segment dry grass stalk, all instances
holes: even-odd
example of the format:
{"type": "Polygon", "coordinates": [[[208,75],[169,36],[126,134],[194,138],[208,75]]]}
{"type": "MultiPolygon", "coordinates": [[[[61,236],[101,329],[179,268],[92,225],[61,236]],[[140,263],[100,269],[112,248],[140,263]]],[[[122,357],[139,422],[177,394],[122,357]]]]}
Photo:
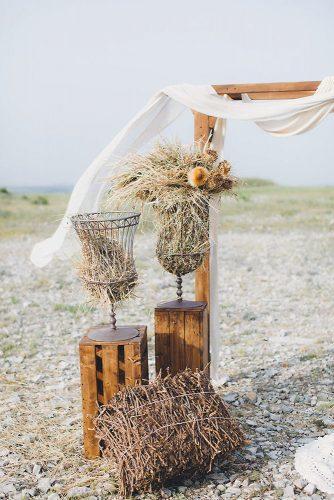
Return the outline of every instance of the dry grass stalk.
{"type": "Polygon", "coordinates": [[[112,303],[119,302],[128,298],[131,294],[134,287],[136,286],[138,278],[133,259],[127,255],[120,243],[115,239],[101,235],[97,238],[91,238],[90,233],[83,230],[79,230],[78,234],[82,244],[82,258],[77,266],[79,275],[86,289],[89,293],[94,302],[108,306],[112,303]]]}
{"type": "Polygon", "coordinates": [[[106,203],[113,208],[134,203],[141,202],[153,204],[160,210],[173,211],[177,205],[187,203],[200,206],[209,201],[211,195],[231,191],[237,180],[230,175],[231,166],[226,160],[218,162],[216,152],[210,150],[202,152],[195,147],[186,146],[179,143],[166,142],[158,142],[148,155],[135,154],[127,156],[118,163],[117,167],[122,173],[111,178],[111,189],[106,203]],[[197,170],[207,171],[204,184],[202,175],[191,177],[197,170]]]}
{"type": "Polygon", "coordinates": [[[158,211],[157,215],[159,231],[157,240],[156,253],[159,262],[166,271],[178,276],[182,276],[195,270],[202,264],[205,254],[210,249],[209,240],[209,207],[208,202],[201,206],[189,207],[189,203],[183,203],[175,207],[175,211],[158,211]]]}
{"type": "Polygon", "coordinates": [[[206,372],[193,372],[188,369],[173,377],[169,375],[165,378],[159,376],[148,384],[126,389],[114,396],[108,405],[102,408],[96,420],[97,434],[104,444],[103,455],[111,460],[111,466],[116,471],[121,495],[127,496],[135,492],[148,492],[160,487],[170,480],[196,476],[209,472],[216,457],[225,455],[243,444],[244,436],[236,420],[231,417],[226,405],[213,389],[206,372]]]}
{"type": "Polygon", "coordinates": [[[202,152],[195,148],[185,146],[179,143],[159,142],[148,155],[131,155],[122,160],[118,166],[123,172],[117,175],[111,179],[111,188],[107,200],[107,206],[117,208],[126,204],[146,203],[152,205],[157,215],[158,242],[156,252],[160,263],[167,271],[177,275],[182,275],[193,271],[200,266],[210,246],[209,237],[209,215],[210,197],[231,191],[236,182],[235,178],[230,175],[230,164],[225,160],[219,163],[216,152],[209,150],[202,152]]]}

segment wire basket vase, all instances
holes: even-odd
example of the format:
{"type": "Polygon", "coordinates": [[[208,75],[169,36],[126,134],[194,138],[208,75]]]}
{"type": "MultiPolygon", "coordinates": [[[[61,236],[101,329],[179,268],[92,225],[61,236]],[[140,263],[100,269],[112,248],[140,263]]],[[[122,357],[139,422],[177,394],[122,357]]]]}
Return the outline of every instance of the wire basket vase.
{"type": "Polygon", "coordinates": [[[185,210],[180,210],[176,213],[170,212],[160,212],[158,215],[160,228],[157,240],[156,249],[156,256],[161,266],[168,272],[176,276],[177,290],[177,302],[183,307],[186,305],[183,299],[182,284],[182,276],[191,273],[201,266],[210,247],[209,238],[209,226],[208,207],[201,208],[196,219],[190,218],[185,210]]]}
{"type": "Polygon", "coordinates": [[[138,281],[138,277],[133,256],[133,244],[135,232],[139,222],[140,214],[133,212],[97,212],[80,214],[71,217],[71,221],[81,243],[82,249],[82,259],[78,266],[79,275],[92,300],[102,305],[109,305],[111,312],[111,323],[104,328],[100,328],[94,333],[90,333],[89,337],[94,340],[113,341],[128,340],[139,335],[138,329],[132,327],[116,326],[115,304],[125,300],[130,297],[138,281]]]}

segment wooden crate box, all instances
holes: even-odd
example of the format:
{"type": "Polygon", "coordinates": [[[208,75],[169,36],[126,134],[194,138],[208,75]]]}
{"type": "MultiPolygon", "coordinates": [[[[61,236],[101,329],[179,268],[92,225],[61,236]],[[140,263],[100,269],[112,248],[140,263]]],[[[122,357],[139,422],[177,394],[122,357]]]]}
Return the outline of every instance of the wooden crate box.
{"type": "Polygon", "coordinates": [[[88,338],[89,330],[80,342],[79,347],[82,396],[84,451],[86,458],[95,458],[100,456],[100,444],[95,435],[93,421],[97,414],[99,405],[105,405],[123,386],[133,386],[139,383],[145,383],[148,379],[147,330],[147,326],[137,326],[141,335],[133,339],[112,343],[94,341],[88,338]]]}
{"type": "Polygon", "coordinates": [[[169,369],[170,373],[174,374],[188,367],[193,370],[198,369],[204,369],[209,362],[208,310],[206,302],[193,302],[188,301],[185,307],[175,306],[175,301],[162,304],[155,308],[155,349],[156,371],[158,374],[161,370],[164,376],[169,369]]]}

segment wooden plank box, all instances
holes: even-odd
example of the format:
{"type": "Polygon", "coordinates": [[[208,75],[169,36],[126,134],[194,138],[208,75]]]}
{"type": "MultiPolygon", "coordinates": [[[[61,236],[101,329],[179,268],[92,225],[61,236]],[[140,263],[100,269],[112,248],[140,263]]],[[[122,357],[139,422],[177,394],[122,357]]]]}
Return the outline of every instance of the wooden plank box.
{"type": "Polygon", "coordinates": [[[156,373],[162,372],[163,376],[169,372],[174,374],[187,368],[201,370],[208,366],[209,360],[208,310],[206,302],[197,302],[185,301],[184,307],[179,304],[175,307],[176,301],[161,304],[155,308],[155,349],[156,373]]]}
{"type": "Polygon", "coordinates": [[[136,326],[140,332],[139,336],[131,340],[116,342],[98,342],[88,338],[89,330],[79,343],[80,364],[82,395],[83,427],[84,439],[84,453],[86,458],[95,458],[100,456],[100,444],[95,435],[93,422],[98,412],[99,405],[105,405],[123,386],[133,386],[139,383],[145,383],[148,379],[147,330],[147,326],[136,326]]]}

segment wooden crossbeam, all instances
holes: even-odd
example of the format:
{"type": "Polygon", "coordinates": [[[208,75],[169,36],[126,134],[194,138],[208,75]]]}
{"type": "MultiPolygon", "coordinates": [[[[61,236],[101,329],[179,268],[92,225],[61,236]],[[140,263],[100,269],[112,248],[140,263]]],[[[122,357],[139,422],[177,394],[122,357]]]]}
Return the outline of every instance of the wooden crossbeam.
{"type": "Polygon", "coordinates": [[[250,98],[257,100],[295,99],[296,98],[305,97],[313,94],[320,84],[320,81],[305,81],[303,82],[287,82],[265,83],[228,84],[226,85],[213,85],[214,88],[219,95],[228,94],[233,100],[241,100],[241,93],[247,93],[250,98]]]}

